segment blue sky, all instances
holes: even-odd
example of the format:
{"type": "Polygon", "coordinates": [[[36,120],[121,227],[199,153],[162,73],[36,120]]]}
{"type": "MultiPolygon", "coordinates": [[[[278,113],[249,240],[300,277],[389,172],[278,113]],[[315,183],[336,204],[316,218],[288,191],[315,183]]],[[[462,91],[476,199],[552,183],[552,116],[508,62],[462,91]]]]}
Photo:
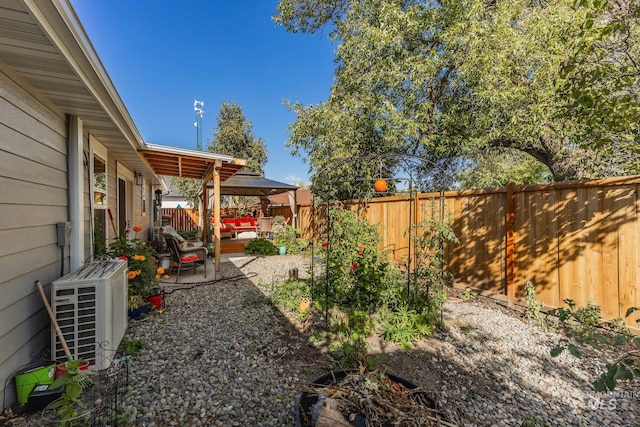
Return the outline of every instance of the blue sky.
{"type": "Polygon", "coordinates": [[[266,176],[275,180],[295,183],[308,180],[308,166],[301,159],[290,155],[284,144],[288,137],[287,127],[296,119],[283,105],[283,99],[309,104],[316,104],[327,99],[333,78],[334,64],[334,47],[325,35],[291,34],[274,24],[271,18],[275,13],[276,0],[70,0],[78,17],[143,138],[150,143],[195,149],[196,139],[194,100],[205,101],[202,137],[203,146],[213,138],[213,128],[222,102],[234,101],[242,107],[246,118],[253,123],[253,134],[264,139],[269,150],[269,160],[265,168],[266,176]]]}

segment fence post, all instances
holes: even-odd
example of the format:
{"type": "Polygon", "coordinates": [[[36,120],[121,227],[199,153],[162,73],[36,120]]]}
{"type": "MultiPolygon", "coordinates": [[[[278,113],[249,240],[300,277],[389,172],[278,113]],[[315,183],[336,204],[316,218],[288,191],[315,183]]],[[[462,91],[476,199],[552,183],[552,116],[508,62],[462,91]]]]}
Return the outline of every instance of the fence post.
{"type": "Polygon", "coordinates": [[[515,199],[514,190],[515,184],[511,182],[506,185],[506,210],[505,215],[506,237],[506,272],[505,276],[506,280],[506,293],[508,304],[515,304],[515,199]]]}

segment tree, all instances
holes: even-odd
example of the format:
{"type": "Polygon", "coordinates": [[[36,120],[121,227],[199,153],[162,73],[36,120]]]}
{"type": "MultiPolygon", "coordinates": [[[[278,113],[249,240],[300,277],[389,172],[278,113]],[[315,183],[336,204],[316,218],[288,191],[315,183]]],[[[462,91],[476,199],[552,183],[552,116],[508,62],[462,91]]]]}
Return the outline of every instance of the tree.
{"type": "Polygon", "coordinates": [[[171,177],[171,184],[175,186],[178,190],[180,194],[184,196],[188,204],[192,207],[198,207],[199,201],[199,193],[202,189],[202,181],[197,179],[189,178],[171,177]]]}
{"type": "MultiPolygon", "coordinates": [[[[252,125],[245,117],[241,107],[232,101],[229,103],[223,102],[217,117],[217,124],[214,130],[214,140],[208,142],[208,151],[214,153],[233,156],[247,159],[247,170],[263,174],[263,169],[267,159],[268,150],[262,138],[255,138],[252,131],[252,125]]],[[[202,182],[196,179],[180,178],[172,178],[171,183],[175,185],[191,206],[198,206],[198,195],[202,188],[202,182]]],[[[233,206],[244,207],[249,201],[240,199],[231,202],[233,206]]],[[[253,203],[253,199],[249,202],[253,203]]]]}
{"type": "MultiPolygon", "coordinates": [[[[315,106],[288,105],[297,114],[287,144],[295,155],[308,154],[314,187],[326,182],[330,174],[346,177],[354,175],[354,163],[341,164],[335,160],[373,153],[405,153],[427,159],[425,172],[443,169],[430,167],[448,162],[454,155],[459,165],[480,164],[476,161],[486,155],[505,154],[505,165],[514,159],[513,151],[524,153],[544,166],[554,181],[626,173],[630,169],[622,161],[611,166],[611,153],[619,153],[623,147],[614,143],[599,146],[586,132],[578,132],[583,117],[566,114],[567,97],[557,86],[558,75],[574,52],[569,37],[577,37],[574,30],[590,19],[591,8],[573,9],[571,0],[554,0],[550,2],[525,2],[445,0],[437,3],[415,0],[280,0],[275,21],[292,32],[316,32],[326,27],[331,28],[330,36],[337,44],[335,79],[329,99],[315,106]]],[[[397,163],[384,165],[390,170],[397,170],[397,163]]],[[[375,173],[369,169],[364,175],[375,173]]]]}
{"type": "Polygon", "coordinates": [[[256,138],[253,134],[251,122],[245,118],[242,108],[233,101],[229,103],[223,102],[216,118],[218,123],[214,129],[214,140],[208,144],[208,151],[247,159],[247,163],[246,170],[262,174],[264,174],[264,166],[267,161],[268,150],[262,138],[256,138]]]}
{"type": "MultiPolygon", "coordinates": [[[[217,117],[217,124],[214,130],[214,139],[208,146],[208,151],[247,159],[246,170],[263,175],[268,153],[264,140],[253,135],[252,124],[245,118],[242,108],[233,101],[229,103],[223,102],[217,117]]],[[[225,206],[237,208],[241,211],[247,213],[251,211],[251,206],[257,202],[257,197],[248,197],[236,196],[228,198],[222,202],[225,206]]]]}
{"type": "Polygon", "coordinates": [[[587,10],[587,19],[578,27],[574,28],[569,44],[574,54],[564,62],[558,83],[561,93],[567,102],[564,112],[567,116],[578,116],[583,118],[577,125],[576,132],[585,140],[594,140],[596,145],[606,149],[610,162],[622,168],[626,166],[634,173],[640,173],[640,158],[638,154],[640,142],[640,34],[640,3],[633,0],[619,0],[610,3],[597,0],[583,0],[577,3],[578,9],[587,10]]]}
{"type": "Polygon", "coordinates": [[[467,165],[461,167],[457,176],[461,187],[467,189],[493,188],[502,187],[511,182],[521,185],[544,183],[552,180],[549,169],[532,157],[520,151],[514,150],[493,149],[482,153],[478,158],[469,161],[467,165]]]}

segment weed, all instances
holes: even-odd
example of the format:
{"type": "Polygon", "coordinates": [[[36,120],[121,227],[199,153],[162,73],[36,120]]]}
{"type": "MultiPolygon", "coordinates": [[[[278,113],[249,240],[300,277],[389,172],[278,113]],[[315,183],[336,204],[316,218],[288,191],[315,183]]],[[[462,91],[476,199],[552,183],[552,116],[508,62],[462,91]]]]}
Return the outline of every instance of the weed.
{"type": "Polygon", "coordinates": [[[467,287],[464,292],[462,292],[459,296],[460,299],[465,302],[470,300],[476,297],[477,295],[478,294],[471,289],[472,288],[467,287]]]}
{"type": "Polygon", "coordinates": [[[541,311],[544,306],[544,302],[537,300],[536,295],[535,287],[531,281],[527,280],[525,283],[526,305],[525,316],[527,319],[531,319],[537,321],[540,326],[545,330],[547,329],[546,321],[544,317],[541,313],[541,311]]]}
{"type": "Polygon", "coordinates": [[[411,347],[411,343],[415,341],[424,335],[431,335],[433,332],[433,326],[429,324],[426,316],[406,307],[394,312],[387,311],[382,313],[380,323],[381,332],[387,340],[391,341],[400,345],[406,349],[411,347]]]}
{"type": "Polygon", "coordinates": [[[362,363],[367,364],[367,343],[365,339],[361,337],[352,337],[347,334],[338,340],[329,345],[329,351],[333,358],[337,361],[340,366],[345,368],[350,367],[355,367],[362,363]]]}
{"type": "Polygon", "coordinates": [[[148,344],[144,340],[140,339],[132,340],[126,339],[121,342],[120,348],[125,355],[133,355],[137,354],[140,350],[148,348],[148,344]]]}
{"type": "MultiPolygon", "coordinates": [[[[591,302],[585,307],[577,307],[574,301],[568,299],[564,301],[569,307],[568,309],[562,308],[555,309],[549,312],[557,315],[561,324],[568,324],[566,338],[561,338],[557,345],[551,350],[551,354],[554,358],[567,349],[573,356],[580,358],[582,354],[581,348],[587,345],[601,352],[603,344],[623,349],[620,355],[611,363],[606,363],[606,370],[593,384],[594,388],[600,392],[613,391],[618,381],[631,380],[640,376],[640,339],[629,332],[627,328],[621,328],[619,321],[613,322],[614,328],[609,330],[607,334],[598,333],[595,328],[601,322],[600,307],[591,302]]],[[[640,308],[633,307],[628,309],[625,318],[629,316],[640,308]]],[[[636,321],[640,323],[640,318],[636,321]]]]}
{"type": "Polygon", "coordinates": [[[121,413],[117,415],[117,416],[116,420],[118,425],[125,425],[125,424],[133,422],[135,420],[137,413],[137,409],[134,407],[129,407],[121,413]]]}
{"type": "Polygon", "coordinates": [[[311,295],[311,288],[309,282],[302,280],[296,280],[294,281],[289,281],[274,285],[274,286],[269,296],[273,304],[283,307],[291,311],[298,311],[300,307],[300,304],[304,298],[309,298],[311,295]]]}
{"type": "Polygon", "coordinates": [[[317,344],[323,342],[325,338],[324,333],[323,331],[315,331],[310,334],[308,339],[310,343],[315,344],[317,344]]]}
{"type": "Polygon", "coordinates": [[[571,334],[579,338],[585,339],[592,335],[596,326],[601,322],[601,310],[599,306],[591,301],[589,301],[586,307],[579,307],[572,299],[565,299],[564,302],[568,305],[569,309],[561,308],[552,310],[551,313],[558,316],[561,323],[568,325],[571,329],[571,334]]]}

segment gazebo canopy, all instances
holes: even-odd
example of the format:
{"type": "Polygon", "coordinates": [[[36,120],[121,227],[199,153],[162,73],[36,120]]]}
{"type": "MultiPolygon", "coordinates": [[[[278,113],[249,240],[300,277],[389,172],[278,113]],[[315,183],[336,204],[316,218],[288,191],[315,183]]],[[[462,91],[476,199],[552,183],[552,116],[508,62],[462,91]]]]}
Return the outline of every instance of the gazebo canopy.
{"type": "MultiPolygon", "coordinates": [[[[263,177],[257,173],[243,170],[220,183],[220,195],[253,196],[266,196],[283,193],[296,190],[300,187],[276,181],[263,177]]],[[[207,186],[213,189],[213,183],[211,180],[207,186]]]]}

